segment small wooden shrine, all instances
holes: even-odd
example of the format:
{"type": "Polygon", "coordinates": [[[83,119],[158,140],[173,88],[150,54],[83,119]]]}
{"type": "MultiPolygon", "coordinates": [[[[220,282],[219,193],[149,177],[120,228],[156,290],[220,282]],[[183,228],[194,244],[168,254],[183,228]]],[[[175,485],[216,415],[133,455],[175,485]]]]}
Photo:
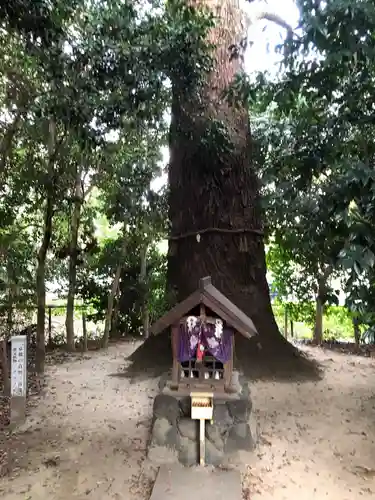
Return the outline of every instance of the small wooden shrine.
{"type": "Polygon", "coordinates": [[[179,303],[151,326],[150,330],[152,334],[156,335],[169,328],[171,329],[172,354],[172,377],[168,385],[170,389],[181,393],[195,391],[211,391],[216,394],[233,392],[231,387],[233,368],[233,361],[235,337],[237,333],[249,338],[257,334],[253,321],[217,289],[212,284],[210,276],[200,279],[199,288],[183,301],[179,303]]]}

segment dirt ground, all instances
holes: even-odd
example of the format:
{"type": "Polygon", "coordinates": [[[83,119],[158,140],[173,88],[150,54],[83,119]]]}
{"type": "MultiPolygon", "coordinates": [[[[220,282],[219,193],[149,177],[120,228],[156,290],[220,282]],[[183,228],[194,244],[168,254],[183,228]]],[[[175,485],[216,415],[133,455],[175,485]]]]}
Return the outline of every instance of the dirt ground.
{"type": "MultiPolygon", "coordinates": [[[[13,460],[13,468],[9,476],[0,480],[0,496],[5,500],[58,500],[91,498],[89,500],[148,500],[156,472],[154,467],[145,460],[145,453],[152,402],[157,390],[157,380],[133,384],[126,378],[116,375],[124,366],[124,359],[137,345],[124,343],[109,348],[108,352],[94,352],[48,369],[48,385],[43,398],[33,404],[27,422],[8,442],[13,460]]],[[[261,433],[260,444],[255,453],[241,456],[239,466],[243,475],[244,500],[320,499],[339,500],[369,499],[375,496],[375,376],[375,360],[306,347],[306,351],[324,365],[325,375],[323,380],[316,382],[293,383],[257,382],[252,384],[252,393],[261,433]]]]}

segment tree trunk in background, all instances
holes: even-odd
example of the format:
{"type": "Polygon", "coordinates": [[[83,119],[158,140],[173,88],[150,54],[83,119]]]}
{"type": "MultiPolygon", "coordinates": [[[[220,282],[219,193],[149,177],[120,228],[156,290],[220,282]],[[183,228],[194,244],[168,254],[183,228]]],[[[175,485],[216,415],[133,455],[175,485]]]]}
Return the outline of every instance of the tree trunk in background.
{"type": "Polygon", "coordinates": [[[82,348],[83,352],[87,352],[88,348],[88,341],[87,330],[86,317],[86,313],[84,309],[82,311],[82,329],[83,333],[82,344],[82,348]]]}
{"type": "Polygon", "coordinates": [[[143,321],[142,319],[143,329],[143,334],[145,339],[147,339],[149,336],[149,330],[150,322],[148,304],[146,300],[143,305],[142,315],[143,321]]]}
{"type": "Polygon", "coordinates": [[[175,81],[170,132],[169,199],[171,230],[168,257],[168,281],[170,293],[179,301],[198,288],[199,278],[210,275],[214,285],[247,314],[253,319],[260,335],[257,340],[264,352],[277,351],[288,344],[279,331],[272,311],[266,275],[265,251],[262,233],[263,229],[257,177],[252,161],[251,140],[248,113],[246,109],[235,109],[228,106],[223,99],[222,93],[241,69],[241,59],[230,59],[230,46],[239,41],[244,34],[241,26],[243,17],[238,0],[194,0],[189,4],[209,6],[219,18],[219,23],[211,32],[210,38],[217,46],[215,54],[216,66],[204,90],[202,100],[191,95],[185,97],[175,81]],[[222,124],[233,149],[229,152],[224,151],[219,137],[211,143],[201,140],[207,138],[207,126],[214,121],[222,124]]]}
{"type": "Polygon", "coordinates": [[[287,304],[285,304],[284,315],[284,333],[286,340],[288,337],[288,309],[287,304]]]}
{"type": "Polygon", "coordinates": [[[38,253],[36,276],[37,311],[36,353],[36,372],[40,374],[44,372],[45,348],[45,321],[46,299],[45,277],[47,252],[50,244],[52,233],[52,229],[53,205],[51,196],[48,196],[46,204],[45,212],[44,233],[42,243],[38,253]]]}
{"type": "Polygon", "coordinates": [[[120,281],[123,265],[123,261],[122,256],[124,256],[127,247],[126,228],[126,222],[124,225],[122,254],[120,257],[120,261],[117,266],[114,277],[110,292],[108,296],[108,300],[107,309],[105,317],[105,323],[104,332],[102,340],[102,346],[107,349],[109,341],[109,336],[111,329],[113,311],[114,305],[114,301],[119,288],[120,281]]]}
{"type": "Polygon", "coordinates": [[[5,168],[8,157],[12,147],[12,143],[19,127],[23,116],[26,112],[24,106],[18,110],[13,121],[8,126],[8,127],[3,134],[0,143],[0,175],[2,174],[5,168]]]}
{"type": "Polygon", "coordinates": [[[51,350],[53,345],[52,334],[52,308],[50,307],[48,307],[48,346],[51,350]]]}
{"type": "Polygon", "coordinates": [[[36,282],[37,308],[37,321],[36,344],[36,360],[35,362],[36,372],[40,374],[44,373],[45,353],[45,317],[46,295],[45,279],[46,263],[46,259],[52,236],[53,202],[53,172],[54,162],[56,125],[53,119],[51,119],[49,125],[48,160],[48,168],[49,176],[47,188],[47,195],[44,219],[44,228],[42,242],[39,250],[37,259],[36,282]]]}
{"type": "Polygon", "coordinates": [[[78,252],[78,236],[82,204],[83,200],[81,172],[80,168],[77,167],[76,177],[75,181],[74,200],[70,231],[71,233],[69,264],[69,284],[67,301],[66,320],[66,342],[68,351],[75,351],[74,326],[74,305],[76,289],[77,262],[78,252]]]}
{"type": "Polygon", "coordinates": [[[115,296],[112,314],[111,326],[110,331],[110,337],[119,339],[122,335],[122,332],[120,330],[120,307],[119,294],[120,284],[119,287],[117,291],[115,296]]]}
{"type": "Polygon", "coordinates": [[[318,345],[322,344],[323,338],[323,311],[324,307],[322,302],[318,296],[316,299],[316,313],[314,330],[313,341],[314,344],[318,345]]]}
{"type": "Polygon", "coordinates": [[[7,341],[7,339],[0,340],[0,365],[2,370],[3,386],[3,396],[10,396],[11,389],[10,374],[10,368],[9,370],[10,360],[8,359],[7,348],[7,341]]]}
{"type": "Polygon", "coordinates": [[[103,337],[102,342],[102,346],[107,349],[109,340],[109,334],[111,329],[113,309],[114,307],[114,302],[119,286],[122,268],[122,264],[118,264],[113,281],[110,292],[108,296],[108,300],[107,309],[105,317],[105,325],[103,337]]]}
{"type": "Polygon", "coordinates": [[[140,283],[142,284],[144,296],[142,298],[142,316],[143,334],[145,340],[149,337],[149,321],[148,298],[147,273],[147,254],[148,246],[144,245],[141,249],[141,255],[140,278],[140,283]]]}
{"type": "Polygon", "coordinates": [[[359,322],[357,318],[353,316],[352,320],[355,344],[358,351],[360,344],[360,339],[361,335],[359,326],[359,322]]]}
{"type": "Polygon", "coordinates": [[[7,325],[7,335],[10,337],[12,333],[14,320],[14,304],[16,295],[15,291],[16,285],[15,287],[13,272],[12,267],[8,259],[7,279],[8,277],[8,292],[7,317],[6,321],[7,325]]]}
{"type": "Polygon", "coordinates": [[[314,330],[313,337],[313,343],[317,345],[321,345],[323,341],[323,323],[324,305],[324,301],[325,287],[321,280],[320,280],[318,284],[318,290],[316,298],[316,310],[314,330]]]}

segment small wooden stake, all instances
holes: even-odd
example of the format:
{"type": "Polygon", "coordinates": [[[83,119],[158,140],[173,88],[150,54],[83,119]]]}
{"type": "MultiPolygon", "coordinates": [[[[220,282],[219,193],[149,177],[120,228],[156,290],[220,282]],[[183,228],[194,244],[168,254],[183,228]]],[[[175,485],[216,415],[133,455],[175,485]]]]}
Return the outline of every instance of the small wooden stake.
{"type": "Polygon", "coordinates": [[[203,466],[205,465],[205,421],[204,419],[200,419],[200,431],[199,435],[200,439],[200,465],[203,466]]]}

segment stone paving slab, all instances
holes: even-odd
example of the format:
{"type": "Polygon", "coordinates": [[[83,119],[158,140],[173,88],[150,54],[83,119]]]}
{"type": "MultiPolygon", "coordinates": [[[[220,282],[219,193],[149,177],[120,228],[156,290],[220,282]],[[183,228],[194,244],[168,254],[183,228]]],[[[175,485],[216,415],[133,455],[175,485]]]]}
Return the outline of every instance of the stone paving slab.
{"type": "Polygon", "coordinates": [[[228,471],[209,468],[199,467],[187,468],[180,465],[162,465],[159,470],[150,500],[206,500],[210,498],[215,498],[215,500],[241,500],[242,496],[240,472],[232,470],[228,471]]]}

